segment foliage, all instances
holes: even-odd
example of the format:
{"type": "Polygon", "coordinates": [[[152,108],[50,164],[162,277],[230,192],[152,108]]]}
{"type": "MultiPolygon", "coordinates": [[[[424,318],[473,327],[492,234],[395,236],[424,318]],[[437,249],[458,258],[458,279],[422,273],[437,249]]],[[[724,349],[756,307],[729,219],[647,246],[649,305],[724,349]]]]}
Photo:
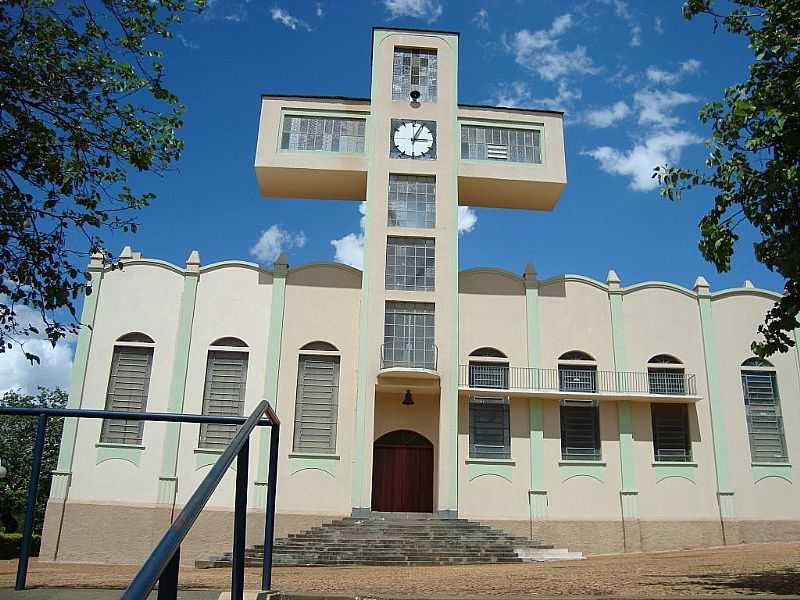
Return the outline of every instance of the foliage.
{"type": "MultiPolygon", "coordinates": [[[[0,532],[0,560],[7,560],[19,557],[22,535],[19,533],[6,533],[0,532]]],[[[38,535],[33,535],[31,541],[30,556],[38,556],[41,544],[41,537],[38,535]]]]}
{"type": "MultiPolygon", "coordinates": [[[[184,110],[177,97],[164,87],[164,71],[158,44],[172,37],[170,29],[187,9],[184,0],[100,0],[88,3],[81,0],[5,0],[0,3],[0,353],[32,335],[46,335],[53,344],[78,327],[74,302],[86,287],[87,275],[82,268],[89,253],[104,252],[102,233],[137,230],[132,212],[147,205],[154,193],[136,193],[128,183],[129,170],[161,174],[179,157],[183,144],[176,136],[184,110]],[[17,315],[15,306],[29,306],[41,319],[17,315]]],[[[190,0],[192,8],[202,9],[203,0],[190,0]]],[[[39,359],[26,353],[31,362],[39,359]]]]}
{"type": "Polygon", "coordinates": [[[654,175],[662,185],[661,194],[670,199],[678,199],[686,191],[698,186],[707,186],[715,190],[715,205],[700,221],[701,240],[699,246],[703,256],[723,272],[729,271],[739,224],[747,220],[760,233],[760,240],[754,246],[757,260],[786,279],[785,295],[769,311],[759,329],[764,341],[753,341],[752,350],[761,357],[786,351],[795,344],[789,333],[798,326],[797,316],[800,306],[800,60],[797,53],[800,36],[800,0],[732,0],[733,8],[728,14],[717,13],[712,0],[687,0],[682,8],[685,19],[691,19],[700,14],[711,15],[716,30],[720,25],[731,33],[746,36],[754,55],[747,80],[724,89],[723,99],[706,103],[699,112],[700,121],[713,124],[705,170],[689,170],[668,166],[658,167],[654,175]]]}
{"type": "MultiPolygon", "coordinates": [[[[8,474],[5,479],[0,480],[0,520],[6,529],[11,529],[15,523],[21,531],[25,507],[37,426],[36,417],[4,416],[0,420],[0,459],[8,474]]],[[[56,470],[63,420],[60,418],[48,418],[34,524],[34,531],[40,532],[43,524],[45,509],[50,487],[52,470],[56,470]]],[[[59,389],[51,389],[39,388],[38,394],[34,396],[26,395],[13,391],[6,392],[0,400],[0,405],[18,407],[41,408],[63,408],[67,401],[67,394],[59,389]]]]}

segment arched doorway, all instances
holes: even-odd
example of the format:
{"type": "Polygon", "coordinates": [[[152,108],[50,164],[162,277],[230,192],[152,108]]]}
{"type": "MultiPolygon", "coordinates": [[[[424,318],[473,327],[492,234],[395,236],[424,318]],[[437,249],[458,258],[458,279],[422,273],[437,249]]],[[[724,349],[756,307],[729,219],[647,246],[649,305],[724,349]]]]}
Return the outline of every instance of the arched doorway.
{"type": "Polygon", "coordinates": [[[372,510],[386,512],[433,512],[433,444],[419,433],[407,430],[397,430],[381,436],[374,444],[373,473],[372,510]]]}

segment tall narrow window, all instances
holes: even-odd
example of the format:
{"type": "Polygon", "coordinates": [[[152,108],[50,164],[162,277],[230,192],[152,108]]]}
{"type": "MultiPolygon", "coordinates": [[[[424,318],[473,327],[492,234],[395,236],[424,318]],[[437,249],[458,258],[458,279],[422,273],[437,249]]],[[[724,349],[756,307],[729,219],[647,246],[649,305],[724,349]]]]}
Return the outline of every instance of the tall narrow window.
{"type": "Polygon", "coordinates": [[[435,283],[435,239],[431,238],[396,237],[388,237],[387,242],[385,280],[386,289],[399,289],[429,291],[434,289],[435,283]]]}
{"type": "MultiPolygon", "coordinates": [[[[239,351],[212,349],[208,353],[204,394],[203,399],[203,414],[217,416],[243,416],[246,382],[248,363],[248,353],[239,351]]],[[[201,424],[199,446],[203,448],[224,449],[235,436],[238,426],[223,424],[201,424]]],[[[240,347],[245,344],[234,338],[224,338],[225,346],[240,347]],[[233,340],[239,343],[234,344],[233,340]]],[[[219,343],[216,347],[223,346],[219,343]]]]}
{"type": "Polygon", "coordinates": [[[655,462],[667,461],[686,462],[691,461],[691,445],[689,433],[688,408],[686,404],[663,404],[655,403],[651,405],[652,426],[655,462]]]}
{"type": "Polygon", "coordinates": [[[522,129],[468,125],[461,125],[461,158],[471,160],[489,160],[541,164],[542,160],[542,149],[541,130],[522,129]]]}
{"type": "Polygon", "coordinates": [[[470,458],[486,458],[507,459],[511,457],[510,438],[510,404],[508,398],[496,397],[471,397],[469,407],[470,458]]]}
{"type": "Polygon", "coordinates": [[[788,463],[788,455],[786,445],[775,371],[773,366],[767,361],[756,357],[744,361],[741,374],[752,461],[756,463],[788,463]]]}
{"type": "Polygon", "coordinates": [[[293,451],[298,452],[307,452],[325,454],[335,454],[336,448],[340,356],[316,354],[301,354],[299,358],[296,400],[293,451]]]}
{"type": "MultiPolygon", "coordinates": [[[[143,334],[129,334],[119,339],[114,349],[105,405],[107,411],[144,412],[146,408],[153,357],[153,340],[143,334]],[[129,340],[141,345],[132,346],[119,344],[129,340]]],[[[117,419],[107,419],[103,421],[100,442],[108,443],[138,445],[142,444],[144,422],[139,420],[117,419]]]]}
{"type": "Polygon", "coordinates": [[[293,151],[313,151],[349,153],[364,153],[365,119],[357,118],[350,118],[285,115],[281,137],[281,149],[293,151]]]}
{"type": "Polygon", "coordinates": [[[670,355],[663,354],[652,357],[648,362],[648,383],[650,394],[675,395],[686,395],[686,377],[684,367],[680,360],[670,355]]]}
{"type": "Polygon", "coordinates": [[[420,93],[419,100],[423,102],[437,102],[438,82],[437,65],[438,67],[437,53],[436,49],[426,49],[395,47],[393,61],[392,100],[409,100],[411,91],[415,90],[420,93]]]}
{"type": "Polygon", "coordinates": [[[599,431],[599,408],[596,402],[588,401],[562,400],[560,409],[562,460],[601,460],[601,447],[599,431]]]}
{"type": "Polygon", "coordinates": [[[390,174],[389,179],[388,206],[388,226],[393,227],[426,228],[435,228],[436,219],[435,190],[436,184],[434,176],[419,176],[390,174]]]}
{"type": "Polygon", "coordinates": [[[571,351],[560,355],[558,365],[559,387],[559,391],[593,393],[597,392],[597,368],[596,363],[592,357],[585,352],[577,351],[571,351]]]}
{"type": "Polygon", "coordinates": [[[434,311],[434,303],[400,302],[386,302],[384,342],[382,357],[382,368],[399,367],[409,367],[436,370],[437,352],[435,344],[434,311]]]}

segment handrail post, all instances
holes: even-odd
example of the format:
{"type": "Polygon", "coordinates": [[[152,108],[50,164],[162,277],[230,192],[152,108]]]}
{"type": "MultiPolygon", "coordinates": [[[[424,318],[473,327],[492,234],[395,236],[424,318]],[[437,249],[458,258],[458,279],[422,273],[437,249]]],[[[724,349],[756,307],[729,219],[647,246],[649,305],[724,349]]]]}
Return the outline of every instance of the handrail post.
{"type": "Polygon", "coordinates": [[[36,499],[40,474],[44,446],[47,415],[39,414],[37,418],[37,428],[31,470],[31,475],[28,486],[26,508],[16,580],[15,590],[25,590],[27,575],[36,499]]]}
{"type": "Polygon", "coordinates": [[[270,428],[270,449],[266,513],[262,573],[262,591],[270,591],[272,587],[272,574],[274,530],[275,520],[275,508],[280,428],[280,423],[274,423],[270,428]]]}
{"type": "Polygon", "coordinates": [[[237,458],[237,468],[236,477],[232,563],[231,600],[243,600],[244,586],[245,549],[246,531],[247,499],[248,474],[249,462],[249,437],[239,452],[237,458]]]}
{"type": "Polygon", "coordinates": [[[159,579],[157,600],[177,600],[180,556],[180,545],[176,550],[159,579]]]}

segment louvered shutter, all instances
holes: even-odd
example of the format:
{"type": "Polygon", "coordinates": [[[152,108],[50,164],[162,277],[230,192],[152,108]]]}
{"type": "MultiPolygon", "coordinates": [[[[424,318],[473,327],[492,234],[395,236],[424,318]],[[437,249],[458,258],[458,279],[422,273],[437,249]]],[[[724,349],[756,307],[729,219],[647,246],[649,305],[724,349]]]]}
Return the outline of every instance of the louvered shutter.
{"type": "Polygon", "coordinates": [[[599,431],[599,408],[593,403],[567,400],[562,402],[560,410],[562,458],[566,460],[600,460],[601,454],[599,431]]]}
{"type": "Polygon", "coordinates": [[[335,453],[337,428],[339,372],[339,357],[333,356],[301,355],[299,360],[295,416],[294,439],[293,450],[299,452],[308,452],[328,454],[335,453]]]}
{"type": "Polygon", "coordinates": [[[473,397],[470,401],[469,411],[470,427],[469,431],[470,439],[470,458],[492,458],[507,459],[511,457],[510,446],[510,407],[508,398],[496,397],[473,397]]]}
{"type": "MultiPolygon", "coordinates": [[[[217,416],[243,416],[248,358],[247,352],[209,351],[207,365],[203,407],[203,414],[217,416]]],[[[199,447],[204,448],[224,449],[233,438],[238,428],[236,425],[214,424],[201,424],[199,447]]]]}
{"type": "Polygon", "coordinates": [[[691,448],[688,427],[688,410],[685,404],[670,405],[666,404],[652,404],[651,406],[654,453],[656,461],[672,461],[687,462],[691,460],[691,448]]]}
{"type": "MultiPolygon", "coordinates": [[[[146,347],[116,346],[113,351],[111,373],[107,393],[106,410],[133,412],[144,412],[146,408],[153,353],[153,349],[146,347]]],[[[121,419],[107,419],[102,422],[101,443],[111,443],[140,445],[142,441],[144,421],[121,419]]]]}
{"type": "Polygon", "coordinates": [[[769,371],[742,371],[742,381],[750,442],[752,462],[774,462],[781,463],[788,462],[783,425],[780,409],[775,374],[769,371]]]}

